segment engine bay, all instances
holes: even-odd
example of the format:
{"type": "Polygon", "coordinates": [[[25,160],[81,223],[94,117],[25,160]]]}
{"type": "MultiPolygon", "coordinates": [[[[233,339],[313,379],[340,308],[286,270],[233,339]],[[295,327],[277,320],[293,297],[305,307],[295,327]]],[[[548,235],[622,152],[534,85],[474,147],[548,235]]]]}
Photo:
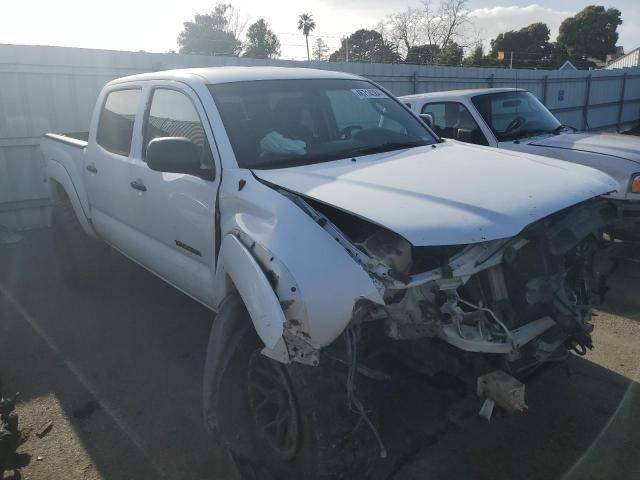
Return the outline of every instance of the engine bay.
{"type": "Polygon", "coordinates": [[[361,301],[355,309],[353,323],[383,320],[387,336],[394,340],[411,340],[437,338],[465,352],[506,355],[508,359],[523,368],[545,361],[559,351],[571,350],[583,354],[592,347],[591,298],[602,298],[606,289],[606,271],[596,267],[607,263],[597,260],[606,254],[607,245],[602,241],[602,232],[611,227],[617,218],[616,208],[606,199],[593,199],[565,209],[532,224],[515,237],[464,245],[416,247],[396,233],[324,204],[285,192],[288,196],[328,231],[369,274],[384,298],[384,305],[361,301]]]}

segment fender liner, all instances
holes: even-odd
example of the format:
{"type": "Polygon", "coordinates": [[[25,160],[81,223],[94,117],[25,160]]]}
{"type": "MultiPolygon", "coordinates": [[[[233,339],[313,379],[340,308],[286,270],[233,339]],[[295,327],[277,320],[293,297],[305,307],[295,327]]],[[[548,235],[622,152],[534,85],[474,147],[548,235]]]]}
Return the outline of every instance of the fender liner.
{"type": "MultiPolygon", "coordinates": [[[[88,212],[86,212],[71,177],[62,163],[50,159],[47,163],[47,171],[49,179],[53,180],[59,184],[66,194],[70,201],[74,211],[84,231],[92,237],[99,238],[92,225],[89,218],[88,212]]],[[[55,201],[55,197],[52,194],[52,197],[55,201]]]]}
{"type": "MultiPolygon", "coordinates": [[[[270,357],[282,362],[290,363],[288,352],[283,337],[285,326],[287,321],[275,291],[264,272],[252,254],[235,235],[229,234],[222,240],[218,273],[218,279],[225,274],[230,278],[242,299],[252,321],[256,332],[265,346],[263,353],[270,357]]],[[[221,285],[220,281],[216,284],[221,285]]]]}

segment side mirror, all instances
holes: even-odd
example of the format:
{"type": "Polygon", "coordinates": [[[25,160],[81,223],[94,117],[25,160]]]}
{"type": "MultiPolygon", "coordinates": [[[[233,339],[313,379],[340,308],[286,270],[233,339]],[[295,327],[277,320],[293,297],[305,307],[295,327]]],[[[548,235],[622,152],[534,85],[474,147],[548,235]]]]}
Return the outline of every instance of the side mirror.
{"type": "Polygon", "coordinates": [[[434,128],[433,118],[431,114],[420,114],[420,117],[423,121],[425,123],[432,129],[434,128]]]}
{"type": "Polygon", "coordinates": [[[181,173],[195,175],[201,175],[202,171],[201,166],[201,154],[198,147],[188,138],[180,137],[160,137],[152,140],[148,143],[146,151],[146,161],[149,168],[156,171],[174,173],[181,173]]]}

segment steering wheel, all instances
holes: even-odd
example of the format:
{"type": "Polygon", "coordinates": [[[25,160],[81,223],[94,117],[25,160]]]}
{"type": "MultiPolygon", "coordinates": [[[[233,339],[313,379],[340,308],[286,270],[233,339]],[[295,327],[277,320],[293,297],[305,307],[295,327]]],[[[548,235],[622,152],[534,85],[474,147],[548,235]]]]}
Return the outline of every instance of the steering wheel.
{"type": "Polygon", "coordinates": [[[526,122],[526,119],[521,116],[517,116],[519,117],[514,118],[508,125],[505,130],[504,133],[509,133],[526,122]]]}
{"type": "Polygon", "coordinates": [[[356,130],[362,130],[363,128],[362,126],[358,125],[351,125],[339,130],[338,134],[340,139],[343,140],[347,140],[352,138],[352,133],[356,130]]]}

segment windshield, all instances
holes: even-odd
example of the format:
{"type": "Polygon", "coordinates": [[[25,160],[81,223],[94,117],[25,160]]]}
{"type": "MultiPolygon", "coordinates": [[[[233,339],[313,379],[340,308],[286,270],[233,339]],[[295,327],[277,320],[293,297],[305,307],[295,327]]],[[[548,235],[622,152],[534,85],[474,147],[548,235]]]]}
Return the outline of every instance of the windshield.
{"type": "Polygon", "coordinates": [[[287,167],[333,160],[435,143],[437,139],[422,123],[397,101],[367,81],[342,79],[306,80],[295,79],[255,81],[210,85],[209,89],[219,111],[237,160],[240,167],[262,169],[287,167]]]}
{"type": "Polygon", "coordinates": [[[515,91],[511,92],[492,93],[473,97],[472,101],[499,141],[512,140],[541,133],[557,133],[562,126],[549,110],[531,93],[524,91],[515,91]]]}

